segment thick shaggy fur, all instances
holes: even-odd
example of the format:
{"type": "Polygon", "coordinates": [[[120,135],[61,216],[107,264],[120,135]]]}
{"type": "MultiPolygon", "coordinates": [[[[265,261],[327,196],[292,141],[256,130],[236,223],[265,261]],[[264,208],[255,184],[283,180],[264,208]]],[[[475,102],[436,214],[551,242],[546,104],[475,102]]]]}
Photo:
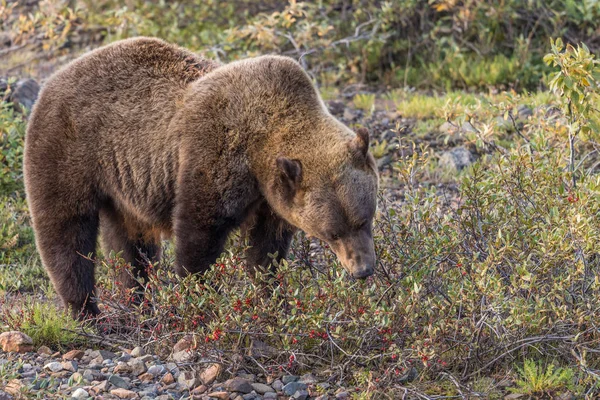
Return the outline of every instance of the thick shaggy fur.
{"type": "Polygon", "coordinates": [[[371,232],[378,178],[372,158],[367,152],[369,134],[362,130],[357,135],[329,115],[307,75],[295,61],[284,57],[268,56],[222,65],[156,39],[138,38],[117,42],[82,56],[51,77],[43,88],[31,116],[27,132],[24,167],[27,194],[40,255],[60,297],[77,314],[98,314],[94,296],[94,265],[88,254],[93,256],[99,231],[105,251],[120,251],[143,278],[146,261],[160,259],[160,236],[175,234],[177,271],[182,275],[205,271],[220,255],[229,232],[243,224],[252,246],[247,255],[249,265],[268,266],[270,252],[285,257],[296,227],[329,242],[346,268],[358,278],[371,274],[375,263],[371,232]]]}

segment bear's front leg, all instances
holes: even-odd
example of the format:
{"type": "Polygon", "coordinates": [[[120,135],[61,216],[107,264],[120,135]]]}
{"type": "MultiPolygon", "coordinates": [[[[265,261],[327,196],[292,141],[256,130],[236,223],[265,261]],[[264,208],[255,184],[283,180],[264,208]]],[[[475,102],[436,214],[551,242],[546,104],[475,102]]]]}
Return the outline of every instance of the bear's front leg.
{"type": "Polygon", "coordinates": [[[243,229],[247,236],[250,247],[246,250],[246,258],[248,266],[262,272],[274,272],[272,260],[269,254],[277,254],[275,261],[278,263],[287,256],[293,235],[297,230],[274,213],[274,212],[268,204],[265,202],[258,207],[245,223],[243,229]]]}

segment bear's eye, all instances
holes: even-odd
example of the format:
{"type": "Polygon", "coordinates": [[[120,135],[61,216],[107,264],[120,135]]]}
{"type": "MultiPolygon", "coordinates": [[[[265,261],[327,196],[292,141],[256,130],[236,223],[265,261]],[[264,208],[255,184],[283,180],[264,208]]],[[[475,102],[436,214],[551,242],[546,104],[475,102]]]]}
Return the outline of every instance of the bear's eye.
{"type": "Polygon", "coordinates": [[[337,241],[339,239],[339,235],[337,234],[332,234],[334,235],[330,235],[330,240],[333,241],[337,241]]]}

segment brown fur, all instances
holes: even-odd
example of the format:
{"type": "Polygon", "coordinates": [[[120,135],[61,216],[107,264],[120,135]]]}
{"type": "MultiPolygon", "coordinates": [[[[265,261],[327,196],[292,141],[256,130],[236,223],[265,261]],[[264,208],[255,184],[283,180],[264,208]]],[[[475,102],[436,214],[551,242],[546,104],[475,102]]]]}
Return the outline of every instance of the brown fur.
{"type": "Polygon", "coordinates": [[[94,264],[86,255],[93,254],[99,230],[105,250],[123,251],[123,256],[143,277],[145,261],[160,259],[160,235],[174,233],[176,246],[176,268],[179,274],[204,272],[222,252],[228,233],[244,224],[252,246],[247,255],[248,265],[267,267],[269,252],[285,258],[296,227],[329,242],[345,267],[358,278],[372,274],[375,260],[371,230],[378,178],[372,157],[368,153],[368,133],[361,131],[356,135],[328,113],[307,75],[295,61],[284,57],[264,56],[222,66],[157,39],[139,38],[117,42],[82,56],[50,78],[43,89],[31,115],[26,138],[25,161],[26,188],[39,251],[55,287],[67,306],[77,312],[98,313],[94,298],[94,264]]]}

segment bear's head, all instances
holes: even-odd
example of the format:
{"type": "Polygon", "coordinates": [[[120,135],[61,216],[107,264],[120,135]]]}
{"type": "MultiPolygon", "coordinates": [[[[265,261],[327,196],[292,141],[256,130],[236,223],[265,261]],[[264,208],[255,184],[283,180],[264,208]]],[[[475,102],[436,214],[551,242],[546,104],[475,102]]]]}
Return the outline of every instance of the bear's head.
{"type": "Polygon", "coordinates": [[[296,158],[280,156],[276,159],[275,178],[271,186],[272,197],[277,203],[272,205],[278,213],[291,224],[301,229],[309,235],[319,238],[328,244],[337,256],[344,268],[355,278],[365,278],[373,274],[376,261],[372,230],[373,220],[376,210],[376,199],[378,184],[377,169],[372,155],[368,152],[369,142],[368,130],[361,128],[353,135],[348,128],[335,124],[345,132],[335,144],[328,139],[321,143],[315,143],[313,148],[304,153],[311,155],[306,157],[300,155],[296,158]]]}

